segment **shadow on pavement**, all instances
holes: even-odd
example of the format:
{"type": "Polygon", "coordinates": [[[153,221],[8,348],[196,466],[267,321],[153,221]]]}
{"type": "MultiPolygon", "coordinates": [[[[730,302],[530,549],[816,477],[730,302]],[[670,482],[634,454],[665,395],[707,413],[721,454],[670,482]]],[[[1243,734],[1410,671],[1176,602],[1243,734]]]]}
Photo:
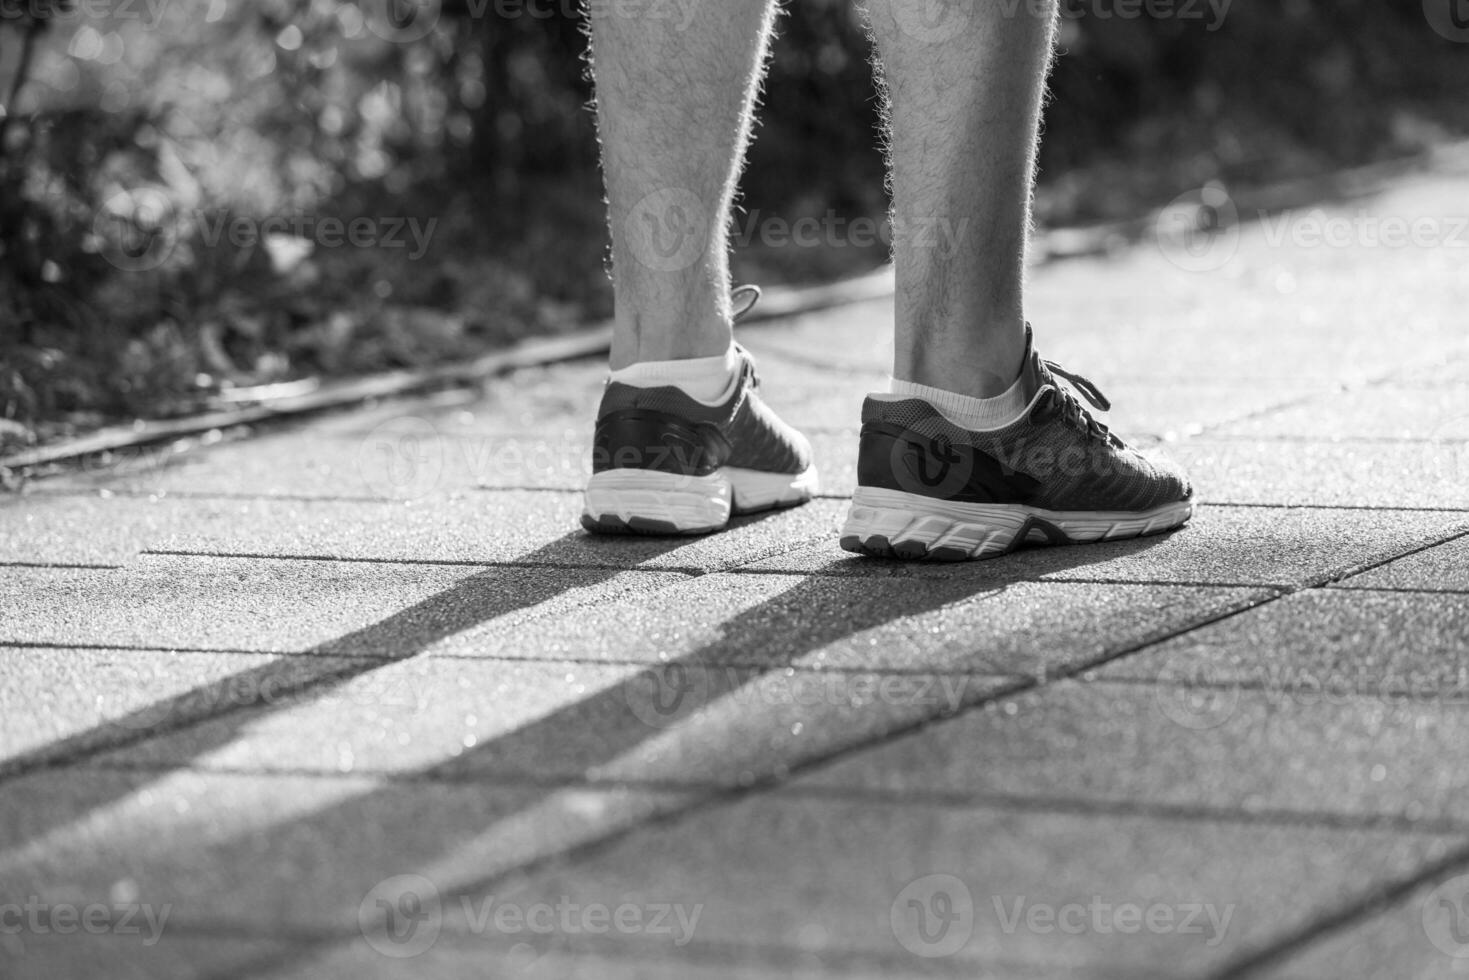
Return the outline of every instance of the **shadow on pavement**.
{"type": "MultiPolygon", "coordinates": [[[[495,893],[520,875],[658,816],[667,816],[714,797],[782,779],[792,771],[989,698],[1001,687],[985,649],[932,655],[923,644],[905,670],[990,674],[998,683],[967,686],[959,703],[868,706],[832,702],[802,705],[802,724],[822,737],[789,740],[790,716],[740,692],[814,652],[867,630],[1035,578],[1035,565],[1020,555],[929,577],[895,575],[889,563],[866,562],[872,573],[792,578],[792,587],[723,623],[717,638],[676,659],[564,704],[544,716],[437,765],[389,776],[368,791],[293,819],[220,840],[183,834],[150,848],[109,852],[104,844],[73,843],[83,857],[49,856],[39,868],[6,867],[5,876],[41,893],[61,867],[68,882],[99,888],[126,876],[136,879],[140,902],[176,903],[179,929],[220,927],[294,937],[306,958],[362,936],[351,924],[364,897],[386,877],[407,873],[428,874],[446,900],[495,893]],[[231,882],[227,897],[205,891],[208,908],[187,901],[183,882],[231,882]],[[588,807],[587,776],[613,795],[598,806],[588,807]]],[[[234,741],[253,721],[375,670],[416,656],[438,641],[552,597],[567,588],[552,574],[528,575],[518,589],[503,589],[505,577],[525,570],[495,569],[310,652],[325,659],[391,645],[391,656],[313,668],[312,657],[290,657],[197,689],[9,762],[7,780],[15,808],[26,784],[119,747],[118,731],[132,732],[122,746],[170,738],[185,745],[179,756],[193,760],[234,741]],[[242,688],[274,691],[279,699],[212,716],[207,709],[242,688]],[[161,714],[169,723],[139,730],[161,714]]],[[[11,820],[8,826],[63,828],[188,766],[175,762],[147,771],[69,770],[63,813],[51,798],[45,819],[11,820]]],[[[1094,556],[1087,548],[1048,551],[1046,572],[1146,550],[1159,538],[1117,544],[1094,556]]],[[[573,534],[523,557],[523,563],[554,563],[573,534]]],[[[0,831],[0,846],[13,856],[25,842],[22,831],[0,831]]],[[[288,965],[263,961],[246,972],[288,965]]],[[[201,972],[224,966],[200,962],[201,972]]]]}

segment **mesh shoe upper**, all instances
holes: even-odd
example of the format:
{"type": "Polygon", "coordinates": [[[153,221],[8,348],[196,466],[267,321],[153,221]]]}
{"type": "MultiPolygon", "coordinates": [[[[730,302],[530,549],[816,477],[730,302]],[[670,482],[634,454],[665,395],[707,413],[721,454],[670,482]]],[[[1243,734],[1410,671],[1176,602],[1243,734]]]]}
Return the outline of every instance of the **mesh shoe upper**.
{"type": "Polygon", "coordinates": [[[805,437],[777,417],[759,395],[759,382],[752,357],[740,347],[741,376],[731,397],[722,405],[710,406],[697,401],[676,387],[642,388],[616,383],[608,384],[599,410],[594,443],[594,472],[614,469],[653,469],[692,475],[706,475],[724,466],[776,473],[800,474],[811,467],[811,449],[805,437]]]}
{"type": "MultiPolygon", "coordinates": [[[[1030,387],[1036,394],[1025,416],[997,430],[971,431],[953,423],[927,402],[916,399],[889,401],[869,398],[864,407],[858,483],[959,502],[1020,504],[1051,511],[1142,512],[1192,498],[1192,487],[1177,466],[1162,456],[1130,448],[1093,417],[1054,376],[1062,369],[1041,359],[1030,349],[1025,362],[1030,387]]],[[[1066,373],[1090,400],[1107,403],[1088,381],[1066,373]]]]}

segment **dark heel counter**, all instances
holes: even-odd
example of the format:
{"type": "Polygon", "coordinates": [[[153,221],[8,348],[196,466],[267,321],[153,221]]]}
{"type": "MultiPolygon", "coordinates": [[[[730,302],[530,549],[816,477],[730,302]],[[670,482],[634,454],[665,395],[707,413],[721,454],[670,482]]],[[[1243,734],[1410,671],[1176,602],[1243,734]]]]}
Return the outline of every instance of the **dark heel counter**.
{"type": "Polygon", "coordinates": [[[900,458],[908,441],[891,427],[880,423],[867,422],[861,427],[859,445],[857,475],[859,486],[895,490],[909,490],[899,482],[893,460],[900,458]]]}
{"type": "Polygon", "coordinates": [[[595,429],[593,453],[593,472],[598,473],[620,469],[645,469],[687,476],[706,476],[718,469],[729,454],[729,448],[714,427],[691,423],[666,413],[639,409],[628,409],[609,413],[598,420],[595,429]]]}
{"type": "Polygon", "coordinates": [[[870,421],[862,427],[859,451],[858,486],[898,491],[932,498],[973,503],[1024,503],[1035,491],[1039,483],[1024,474],[1006,468],[996,460],[972,447],[951,441],[944,433],[929,435],[888,422],[870,421]]]}

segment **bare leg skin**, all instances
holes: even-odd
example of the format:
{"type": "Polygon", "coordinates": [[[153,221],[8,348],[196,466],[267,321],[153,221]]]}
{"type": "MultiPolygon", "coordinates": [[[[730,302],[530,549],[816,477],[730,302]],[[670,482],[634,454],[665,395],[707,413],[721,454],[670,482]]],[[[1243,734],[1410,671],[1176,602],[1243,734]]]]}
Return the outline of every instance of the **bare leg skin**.
{"type": "Polygon", "coordinates": [[[897,292],[895,378],[986,399],[1004,393],[1019,377],[1024,349],[1023,285],[1039,119],[1057,15],[1054,0],[869,0],[867,7],[888,102],[890,166],[894,205],[897,292]]]}
{"type": "Polygon", "coordinates": [[[615,371],[640,362],[709,357],[725,353],[731,343],[727,230],[728,214],[750,135],[753,106],[760,86],[775,9],[771,0],[686,0],[677,4],[594,4],[591,22],[598,117],[611,226],[616,319],[610,364],[615,371]]]}

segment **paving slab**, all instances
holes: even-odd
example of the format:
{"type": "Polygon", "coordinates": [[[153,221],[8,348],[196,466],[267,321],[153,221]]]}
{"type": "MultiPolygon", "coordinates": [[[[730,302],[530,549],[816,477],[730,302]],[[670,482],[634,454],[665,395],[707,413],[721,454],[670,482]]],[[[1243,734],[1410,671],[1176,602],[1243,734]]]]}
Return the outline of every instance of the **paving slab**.
{"type": "Polygon", "coordinates": [[[749,562],[833,533],[839,507],[835,501],[817,501],[804,507],[738,519],[725,534],[686,538],[624,538],[591,536],[580,530],[581,494],[525,491],[488,491],[411,501],[331,501],[150,497],[32,497],[26,507],[0,516],[0,562],[71,562],[126,563],[145,551],[180,551],[205,554],[325,558],[406,562],[520,563],[565,566],[719,569],[749,562]]]}
{"type": "MultiPolygon", "coordinates": [[[[975,975],[976,970],[1038,975],[1194,976],[1303,925],[1325,908],[1441,857],[1460,843],[1455,838],[1349,830],[1255,827],[1129,817],[1106,819],[903,805],[903,830],[893,832],[894,805],[835,803],[783,795],[757,798],[661,829],[635,833],[573,865],[533,875],[483,879],[528,848],[527,824],[543,837],[585,832],[589,814],[607,815],[606,799],[586,792],[533,804],[509,791],[467,786],[418,786],[412,795],[362,780],[312,781],[179,774],[143,784],[102,813],[68,823],[38,821],[37,804],[50,801],[52,814],[85,799],[87,784],[52,776],[27,779],[24,812],[16,813],[17,793],[6,800],[6,879],[53,901],[105,893],[122,876],[138,903],[173,903],[176,934],[228,925],[237,932],[333,937],[318,945],[326,959],[338,945],[365,956],[370,948],[357,930],[358,911],[386,879],[413,873],[429,881],[442,900],[443,946],[531,959],[571,950],[582,961],[631,946],[656,952],[656,960],[741,970],[873,962],[889,975],[975,975]],[[698,917],[684,946],[650,930],[630,942],[561,928],[529,937],[519,925],[481,927],[479,917],[491,896],[499,906],[678,907],[698,917]],[[923,961],[949,933],[919,930],[913,905],[960,913],[953,951],[927,968],[923,961]],[[1124,905],[1152,909],[1154,931],[1143,929],[1124,905]],[[1061,933],[1046,911],[1067,915],[1078,934],[1061,933]],[[772,900],[773,890],[800,894],[799,905],[772,900]],[[941,890],[950,902],[943,910],[931,902],[941,890]],[[1023,916],[1006,931],[1018,904],[1023,916]]],[[[104,777],[137,781],[138,773],[104,777]]]]}
{"type": "MultiPolygon", "coordinates": [[[[36,932],[28,927],[0,942],[0,972],[9,980],[69,980],[73,978],[105,977],[109,980],[149,980],[201,976],[209,968],[224,976],[254,963],[284,956],[291,946],[271,939],[184,935],[169,929],[168,917],[162,920],[163,929],[157,942],[150,942],[154,934],[143,918],[141,911],[130,913],[108,903],[109,917],[96,912],[95,927],[111,929],[116,926],[129,932],[92,933],[78,925],[66,927],[69,932],[36,932]]],[[[44,915],[49,917],[55,906],[46,909],[44,915]]]]}
{"type": "Polygon", "coordinates": [[[477,630],[485,652],[494,652],[496,641],[486,638],[539,616],[559,614],[622,597],[634,600],[688,579],[681,573],[545,567],[475,567],[166,556],[146,556],[125,570],[21,569],[8,572],[0,583],[0,598],[8,612],[0,627],[0,641],[37,645],[313,654],[343,656],[403,657],[422,652],[437,642],[461,632],[477,630]]]}
{"type": "MultiPolygon", "coordinates": [[[[0,650],[3,678],[0,682],[0,773],[13,766],[17,758],[34,757],[44,749],[90,733],[93,746],[113,744],[174,720],[184,709],[174,701],[201,687],[221,684],[231,678],[279,661],[268,655],[167,653],[160,651],[67,649],[40,647],[8,647],[0,650]]],[[[247,693],[242,685],[238,690],[222,686],[214,708],[227,708],[247,693]]],[[[356,665],[356,661],[334,660],[329,669],[340,671],[356,665]]],[[[302,668],[321,670],[334,658],[324,658],[319,662],[302,668]]],[[[282,663],[277,669],[284,674],[290,666],[282,663]]]]}
{"type": "Polygon", "coordinates": [[[1437,508],[1469,510],[1469,454],[1464,443],[1406,442],[1382,443],[1330,441],[1245,441],[1200,439],[1171,444],[1166,449],[1187,471],[1201,500],[1217,503],[1392,508],[1437,508]]]}
{"type": "Polygon", "coordinates": [[[676,808],[680,794],[669,791],[581,788],[557,791],[466,783],[395,782],[352,775],[327,778],[188,772],[131,772],[78,769],[38,773],[10,782],[0,800],[0,868],[8,894],[35,895],[42,901],[82,904],[107,900],[122,881],[133,903],[174,907],[170,921],[179,934],[228,926],[238,934],[289,939],[333,930],[356,933],[358,909],[378,882],[398,874],[419,873],[447,883],[486,880],[623,829],[651,814],[676,808]]]}
{"type": "MultiPolygon", "coordinates": [[[[366,435],[324,439],[305,433],[293,432],[181,454],[170,454],[153,463],[141,463],[113,477],[84,477],[37,486],[28,496],[40,501],[56,495],[71,498],[99,493],[117,496],[199,496],[226,499],[295,499],[369,503],[398,501],[429,505],[484,490],[553,490],[580,495],[592,473],[592,430],[586,425],[546,426],[538,435],[506,435],[444,430],[420,416],[402,415],[383,423],[383,428],[366,435]]],[[[833,474],[837,487],[851,483],[856,464],[857,430],[811,433],[812,447],[821,474],[833,474]]]]}
{"type": "Polygon", "coordinates": [[[1343,929],[1327,932],[1307,945],[1258,972],[1260,980],[1326,980],[1339,977],[1392,977],[1407,980],[1439,980],[1469,975],[1469,946],[1459,924],[1449,918],[1469,894],[1469,879],[1460,870],[1447,876],[1440,875],[1393,903],[1389,907],[1343,929]]]}
{"type": "MultiPolygon", "coordinates": [[[[1279,410],[1266,412],[1212,430],[1211,438],[1287,438],[1295,440],[1331,440],[1385,442],[1401,440],[1435,440],[1460,446],[1469,442],[1469,384],[1447,384],[1422,386],[1379,384],[1351,390],[1318,395],[1279,410]]],[[[1469,468],[1463,474],[1469,480],[1469,468]]]]}
{"type": "MultiPolygon", "coordinates": [[[[1077,669],[1240,604],[1238,595],[1186,589],[1165,597],[1157,589],[1042,586],[974,600],[938,595],[883,603],[881,614],[861,613],[836,579],[815,594],[782,577],[768,582],[709,582],[710,589],[742,594],[747,607],[718,627],[696,629],[649,649],[639,630],[608,628],[630,617],[627,608],[579,617],[590,635],[620,634],[609,651],[562,636],[579,661],[427,658],[395,663],[277,662],[250,666],[124,714],[126,731],[240,706],[255,707],[92,758],[100,765],[190,766],[231,771],[383,771],[445,778],[470,778],[738,786],[778,777],[792,769],[1043,679],[1051,673],[1077,669]],[[794,628],[783,612],[792,602],[814,611],[810,621],[794,628]]],[[[540,641],[547,631],[517,631],[525,656],[555,657],[540,641]]],[[[669,594],[669,607],[697,605],[697,596],[669,594]]],[[[88,744],[101,745],[117,725],[103,724],[88,744]]],[[[654,622],[664,609],[641,611],[654,622]]]]}
{"type": "Polygon", "coordinates": [[[1231,959],[1306,925],[1325,910],[1423,866],[1463,844],[1459,838],[1316,828],[1245,827],[1198,821],[995,812],[979,808],[933,808],[914,800],[882,805],[794,798],[796,787],[785,793],[759,797],[628,836],[598,854],[532,878],[499,899],[524,904],[571,896],[582,904],[643,900],[703,909],[692,941],[674,954],[697,959],[709,946],[734,957],[783,950],[792,962],[808,956],[907,962],[936,957],[948,975],[1002,974],[1015,962],[1095,976],[1204,976],[1231,959]],[[1119,920],[1114,911],[1125,904],[1140,907],[1119,920]],[[775,893],[798,896],[796,902],[772,900],[775,893]],[[1151,928],[1136,919],[1154,909],[1151,928]],[[1192,909],[1201,916],[1184,928],[1192,909]]]}
{"type": "MultiPolygon", "coordinates": [[[[572,619],[546,620],[516,630],[513,646],[498,648],[497,655],[579,658],[596,661],[665,664],[694,661],[765,668],[792,666],[820,670],[1026,675],[1038,678],[1184,628],[1266,597],[1265,590],[1132,585],[1040,584],[982,574],[978,564],[973,576],[816,576],[736,574],[705,576],[632,603],[589,608],[572,619]]],[[[436,653],[472,657],[478,655],[472,635],[466,634],[434,646],[436,653]]]]}
{"type": "Polygon", "coordinates": [[[1412,589],[1432,592],[1469,593],[1469,540],[1462,537],[1439,546],[1405,557],[1373,570],[1339,583],[1340,587],[1352,589],[1412,589]]]}
{"type": "Polygon", "coordinates": [[[838,796],[851,792],[1045,810],[1068,808],[1080,813],[1179,812],[1226,820],[1422,827],[1469,833],[1469,774],[1446,770],[1441,761],[1469,737],[1469,684],[1453,698],[1425,699],[1369,691],[1323,692],[1308,687],[1235,691],[1228,701],[1196,700],[1197,694],[1165,682],[1156,684],[1062,682],[997,701],[809,774],[801,785],[822,787],[838,796]]]}
{"type": "Polygon", "coordinates": [[[1202,724],[1210,721],[1212,711],[1227,712],[1240,691],[1259,691],[1303,701],[1366,698],[1393,705],[1451,708],[1462,706],[1469,693],[1469,674],[1465,656],[1469,633],[1469,596],[1445,596],[1324,589],[1299,593],[1199,629],[1107,666],[1095,676],[1218,691],[1218,704],[1205,700],[1196,706],[1202,724]]]}
{"type": "MultiPolygon", "coordinates": [[[[974,565],[944,566],[922,571],[923,575],[1056,581],[1099,581],[1292,586],[1341,575],[1451,536],[1469,520],[1462,512],[1402,512],[1315,508],[1235,507],[1201,505],[1191,525],[1172,534],[1145,539],[1060,548],[1036,547],[974,565]]],[[[858,557],[842,551],[837,540],[828,540],[751,563],[747,571],[804,574],[872,576],[899,573],[907,566],[858,557]]]]}
{"type": "MultiPolygon", "coordinates": [[[[526,943],[506,954],[502,945],[483,941],[477,936],[441,932],[430,950],[410,960],[415,975],[451,977],[476,976],[513,977],[517,980],[768,980],[776,970],[784,980],[886,980],[907,975],[934,976],[934,970],[921,968],[913,974],[893,972],[891,964],[852,962],[823,966],[814,954],[803,962],[762,962],[752,954],[746,954],[753,962],[732,962],[726,957],[713,957],[703,962],[669,955],[666,947],[648,943],[646,950],[626,949],[635,939],[616,945],[605,943],[600,951],[576,951],[526,943]]],[[[365,942],[350,942],[318,950],[270,976],[283,980],[363,980],[403,977],[402,961],[389,960],[365,942]]]]}
{"type": "MultiPolygon", "coordinates": [[[[539,662],[503,663],[431,661],[390,665],[323,684],[308,697],[284,695],[259,699],[256,707],[89,759],[101,767],[297,773],[390,773],[416,779],[473,780],[514,785],[619,784],[718,790],[767,781],[814,760],[879,739],[892,730],[951,714],[995,691],[1016,688],[1021,679],[987,676],[882,675],[874,672],[813,675],[806,671],[762,672],[747,668],[702,668],[684,691],[664,672],[539,662]]],[[[195,700],[220,700],[211,688],[195,700]]]]}
{"type": "Polygon", "coordinates": [[[6,696],[13,761],[28,763],[98,748],[236,708],[260,707],[102,757],[105,764],[193,765],[221,768],[414,771],[431,768],[440,775],[513,773],[550,778],[742,784],[929,718],[947,715],[995,692],[1082,667],[1251,602],[1251,592],[1112,586],[1021,585],[978,592],[957,579],[934,583],[898,579],[855,586],[851,580],[734,575],[705,576],[628,603],[601,603],[568,621],[553,617],[496,631],[475,625],[456,635],[424,616],[402,615],[395,630],[376,627],[356,632],[372,641],[328,640],[302,656],[282,658],[127,650],[8,649],[15,679],[6,696]],[[27,704],[26,683],[57,669],[56,661],[95,677],[92,689],[109,691],[27,704]],[[706,616],[687,620],[688,609],[704,609],[706,616]]]}

